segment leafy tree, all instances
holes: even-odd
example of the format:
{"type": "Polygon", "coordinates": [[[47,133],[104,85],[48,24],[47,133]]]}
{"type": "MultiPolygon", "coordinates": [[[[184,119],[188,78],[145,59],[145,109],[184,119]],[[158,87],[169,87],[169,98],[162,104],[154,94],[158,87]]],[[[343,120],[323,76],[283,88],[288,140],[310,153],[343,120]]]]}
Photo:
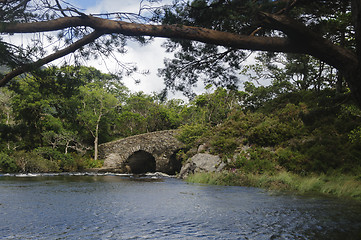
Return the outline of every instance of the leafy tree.
{"type": "Polygon", "coordinates": [[[22,134],[28,148],[33,148],[49,144],[61,151],[67,152],[71,148],[81,150],[79,147],[84,145],[86,137],[82,138],[83,129],[79,127],[79,123],[76,119],[78,114],[77,110],[79,103],[76,96],[80,94],[80,86],[101,81],[106,88],[120,96],[124,88],[114,76],[108,74],[104,74],[94,68],[67,66],[59,68],[51,67],[37,72],[32,76],[28,76],[13,82],[9,87],[13,90],[14,94],[12,98],[12,110],[17,120],[17,124],[25,124],[26,130],[22,134]],[[75,133],[79,133],[80,138],[75,137],[75,133]]]}
{"type": "Polygon", "coordinates": [[[77,136],[77,132],[74,132],[70,130],[63,129],[57,133],[53,131],[51,131],[43,132],[42,134],[44,141],[51,145],[53,149],[60,148],[60,147],[64,148],[64,153],[67,154],[69,150],[69,148],[75,148],[76,151],[76,145],[79,141],[78,137],[77,136]]]}
{"type": "Polygon", "coordinates": [[[6,154],[2,152],[0,152],[0,171],[5,172],[15,172],[19,171],[19,168],[16,163],[14,158],[13,158],[6,154]]]}
{"type": "MultiPolygon", "coordinates": [[[[110,57],[111,50],[116,49],[123,53],[127,37],[132,36],[144,43],[148,39],[139,36],[161,37],[176,39],[175,45],[168,42],[167,47],[168,51],[180,49],[177,62],[168,64],[168,71],[164,72],[168,86],[174,86],[178,89],[185,90],[195,82],[195,77],[189,70],[193,68],[197,75],[203,67],[212,76],[220,79],[219,84],[232,86],[235,82],[234,74],[224,70],[238,69],[245,55],[240,49],[247,49],[253,51],[265,51],[308,54],[336,68],[342,73],[358,104],[361,105],[361,49],[361,2],[357,0],[343,1],[339,0],[323,1],[296,0],[256,1],[195,0],[190,2],[179,1],[173,6],[164,10],[156,9],[154,17],[148,18],[144,16],[123,13],[107,14],[85,14],[64,2],[47,0],[36,6],[39,11],[33,11],[36,4],[32,0],[1,1],[0,8],[3,12],[1,33],[31,33],[63,30],[58,34],[68,45],[45,57],[38,57],[37,61],[24,64],[14,69],[0,81],[2,87],[15,76],[64,56],[77,50],[79,54],[88,57],[92,53],[98,56],[100,52],[110,57]],[[26,3],[18,14],[8,13],[7,9],[22,3],[26,3]],[[174,73],[181,69],[180,79],[188,81],[188,83],[175,84],[174,73]],[[337,26],[343,28],[339,31],[331,25],[333,19],[337,26]],[[338,36],[348,41],[342,44],[337,40],[338,36]],[[223,46],[218,49],[213,45],[223,46]]],[[[41,44],[36,44],[37,48],[41,51],[41,44]]],[[[21,54],[10,54],[17,57],[21,54]]]]}
{"type": "Polygon", "coordinates": [[[242,74],[246,75],[250,79],[260,84],[260,82],[266,80],[272,83],[274,87],[279,86],[279,90],[273,94],[279,94],[287,92],[291,92],[311,89],[317,92],[326,87],[332,87],[336,90],[336,71],[328,65],[308,55],[292,54],[275,54],[271,53],[269,54],[260,54],[256,58],[256,64],[247,66],[242,70],[242,74]]]}
{"type": "Polygon", "coordinates": [[[98,83],[91,83],[80,87],[80,95],[78,96],[81,103],[78,110],[79,111],[77,119],[84,124],[93,137],[94,141],[94,160],[98,159],[99,130],[100,128],[101,120],[109,113],[119,104],[115,96],[110,93],[105,89],[98,83]]]}
{"type": "Polygon", "coordinates": [[[192,101],[190,103],[187,110],[183,112],[184,121],[189,123],[196,122],[203,124],[209,124],[214,126],[223,122],[228,116],[231,112],[239,108],[240,99],[239,92],[235,90],[229,90],[222,88],[218,88],[212,93],[205,93],[198,96],[192,101]]]}
{"type": "Polygon", "coordinates": [[[11,100],[13,96],[13,94],[7,88],[4,88],[0,89],[0,123],[4,123],[7,125],[8,125],[13,121],[12,110],[11,100]]]}
{"type": "Polygon", "coordinates": [[[167,102],[160,102],[157,96],[148,95],[142,92],[138,92],[129,95],[125,100],[125,101],[118,116],[116,127],[122,136],[127,136],[149,132],[177,128],[181,124],[179,103],[175,100],[171,100],[167,102]]]}

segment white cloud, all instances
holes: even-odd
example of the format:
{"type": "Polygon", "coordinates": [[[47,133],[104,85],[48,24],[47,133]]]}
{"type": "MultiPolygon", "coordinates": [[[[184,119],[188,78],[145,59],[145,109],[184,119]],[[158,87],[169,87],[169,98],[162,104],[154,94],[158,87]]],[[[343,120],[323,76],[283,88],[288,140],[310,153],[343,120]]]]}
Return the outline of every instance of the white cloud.
{"type": "MultiPolygon", "coordinates": [[[[166,56],[170,57],[161,46],[163,39],[155,39],[152,43],[144,46],[134,42],[130,42],[126,48],[128,53],[121,55],[117,53],[117,56],[121,62],[126,63],[134,63],[137,65],[139,73],[135,73],[129,77],[124,77],[123,81],[126,85],[129,88],[133,91],[142,91],[146,93],[159,92],[164,88],[163,80],[157,76],[157,72],[158,68],[164,67],[163,61],[166,56]],[[141,74],[142,71],[148,71],[149,69],[149,74],[145,75],[141,74]],[[135,80],[140,80],[139,84],[135,84],[135,80]]],[[[107,67],[103,62],[102,65],[98,65],[98,68],[103,71],[107,71],[107,68],[111,70],[116,70],[118,66],[114,60],[112,63],[107,62],[107,67]]]]}

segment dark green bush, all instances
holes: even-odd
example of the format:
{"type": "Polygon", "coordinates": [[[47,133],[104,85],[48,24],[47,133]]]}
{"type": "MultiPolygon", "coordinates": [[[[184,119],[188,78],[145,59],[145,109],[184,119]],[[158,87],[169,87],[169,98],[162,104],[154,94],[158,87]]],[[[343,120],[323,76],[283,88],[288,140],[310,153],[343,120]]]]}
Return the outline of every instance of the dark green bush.
{"type": "Polygon", "coordinates": [[[76,161],[74,160],[73,155],[60,152],[53,148],[49,147],[41,147],[34,150],[44,158],[57,163],[61,171],[78,171],[78,165],[76,161]]]}
{"type": "Polygon", "coordinates": [[[276,151],[276,152],[278,164],[287,170],[292,172],[299,173],[304,173],[309,168],[310,164],[310,162],[308,158],[304,155],[300,153],[296,150],[292,150],[289,148],[281,148],[276,151]]]}
{"type": "Polygon", "coordinates": [[[188,146],[190,146],[196,142],[207,130],[207,128],[205,125],[201,124],[196,124],[188,125],[188,124],[180,127],[180,131],[176,136],[178,140],[184,143],[188,146]]]}
{"type": "Polygon", "coordinates": [[[34,152],[17,151],[11,156],[14,158],[17,165],[20,169],[20,172],[27,173],[49,172],[55,172],[59,171],[59,167],[57,163],[53,161],[44,158],[40,155],[38,153],[34,152]]]}
{"type": "Polygon", "coordinates": [[[18,166],[17,166],[14,158],[5,153],[1,152],[0,153],[0,172],[13,173],[17,172],[20,170],[18,166]]]}
{"type": "Polygon", "coordinates": [[[213,149],[214,153],[223,154],[232,154],[236,149],[239,145],[239,141],[235,138],[230,136],[224,135],[220,135],[218,136],[214,136],[211,141],[212,151],[213,149]]]}
{"type": "Polygon", "coordinates": [[[76,162],[72,155],[68,154],[66,154],[63,159],[59,162],[60,169],[63,171],[68,172],[75,172],[80,170],[78,169],[83,167],[79,167],[79,165],[81,166],[82,164],[78,164],[77,160],[76,162]]]}
{"type": "Polygon", "coordinates": [[[261,146],[274,146],[283,142],[290,139],[298,134],[300,126],[295,126],[291,123],[285,123],[281,122],[275,117],[271,118],[267,117],[264,121],[255,127],[250,129],[247,134],[248,139],[250,143],[257,144],[261,146]]]}
{"type": "Polygon", "coordinates": [[[44,158],[53,161],[57,162],[61,162],[66,156],[67,155],[55,149],[50,147],[40,147],[38,148],[37,148],[33,151],[35,152],[42,156],[44,158]]]}
{"type": "Polygon", "coordinates": [[[270,173],[275,172],[278,166],[276,161],[276,157],[274,153],[269,150],[262,148],[253,147],[245,151],[243,151],[238,155],[237,155],[234,163],[234,166],[231,165],[230,167],[234,167],[239,169],[244,172],[249,173],[266,173],[264,172],[270,173]]]}

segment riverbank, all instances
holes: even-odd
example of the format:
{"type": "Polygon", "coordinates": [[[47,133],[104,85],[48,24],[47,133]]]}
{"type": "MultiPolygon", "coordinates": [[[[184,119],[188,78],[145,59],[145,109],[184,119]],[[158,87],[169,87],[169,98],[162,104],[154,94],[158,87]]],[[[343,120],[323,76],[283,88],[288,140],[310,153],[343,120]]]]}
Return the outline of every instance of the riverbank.
{"type": "Polygon", "coordinates": [[[284,171],[272,174],[264,173],[266,174],[259,174],[225,171],[224,171],[223,172],[201,173],[193,174],[187,177],[186,182],[218,185],[245,186],[263,188],[268,190],[289,191],[301,194],[313,193],[339,197],[340,198],[350,198],[361,201],[361,182],[360,177],[343,175],[333,175],[333,176],[322,174],[314,174],[307,176],[302,176],[284,171]]]}

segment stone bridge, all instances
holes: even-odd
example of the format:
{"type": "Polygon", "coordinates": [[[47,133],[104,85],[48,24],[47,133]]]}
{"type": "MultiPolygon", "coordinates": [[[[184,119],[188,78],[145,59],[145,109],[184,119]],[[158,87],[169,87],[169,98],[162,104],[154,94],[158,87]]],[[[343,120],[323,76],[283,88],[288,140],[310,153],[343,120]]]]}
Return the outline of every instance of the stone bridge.
{"type": "Polygon", "coordinates": [[[104,160],[103,171],[109,171],[127,173],[133,173],[137,174],[149,172],[163,172],[169,174],[174,174],[180,171],[181,166],[181,162],[176,159],[176,154],[184,145],[174,137],[176,130],[167,130],[163,131],[154,132],[133,136],[99,145],[99,158],[104,160]]]}

